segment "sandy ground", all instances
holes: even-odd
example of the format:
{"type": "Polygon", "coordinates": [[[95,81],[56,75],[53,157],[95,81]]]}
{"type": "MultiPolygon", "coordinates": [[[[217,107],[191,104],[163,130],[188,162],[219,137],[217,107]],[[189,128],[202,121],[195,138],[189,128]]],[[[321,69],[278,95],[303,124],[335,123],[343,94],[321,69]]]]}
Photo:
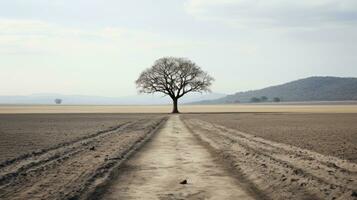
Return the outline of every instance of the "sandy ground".
{"type": "Polygon", "coordinates": [[[256,113],[233,113],[229,114],[191,114],[171,115],[170,120],[165,123],[168,115],[149,114],[0,114],[0,147],[5,161],[0,163],[0,199],[139,199],[275,199],[279,200],[292,199],[311,199],[344,200],[357,199],[357,165],[345,150],[341,151],[345,156],[336,156],[339,148],[344,145],[354,153],[356,133],[356,114],[256,113]],[[179,184],[183,179],[188,179],[188,184],[179,184]],[[351,161],[342,159],[348,157],[351,161]]]}
{"type": "Polygon", "coordinates": [[[244,190],[236,179],[220,165],[217,161],[197,140],[183,124],[178,115],[170,117],[165,126],[160,131],[142,150],[126,163],[124,167],[125,171],[108,189],[106,193],[99,199],[106,199],[110,200],[121,199],[159,199],[163,200],[174,199],[215,199],[219,200],[224,199],[229,200],[244,199],[248,200],[253,198],[244,190]],[[182,180],[187,180],[189,184],[180,184],[182,180]]]}
{"type": "Polygon", "coordinates": [[[144,121],[139,119],[130,121],[128,123],[120,124],[110,129],[92,134],[82,138],[33,153],[26,156],[21,156],[10,162],[4,162],[0,167],[0,199],[16,199],[20,200],[27,199],[76,199],[83,198],[88,194],[95,190],[100,185],[104,184],[112,171],[148,138],[155,132],[164,119],[163,117],[160,118],[146,118],[144,121]]]}
{"type": "MultiPolygon", "coordinates": [[[[208,113],[241,112],[278,112],[319,113],[357,113],[357,104],[345,104],[341,103],[339,106],[335,101],[331,105],[323,104],[308,105],[304,104],[289,105],[283,104],[241,104],[219,105],[180,105],[179,108],[182,113],[208,113]]],[[[81,106],[71,105],[0,105],[0,113],[6,114],[13,113],[170,113],[172,109],[172,105],[135,106],[113,106],[85,105],[81,106]]]]}
{"type": "Polygon", "coordinates": [[[357,114],[347,113],[342,114],[326,113],[253,113],[226,113],[224,114],[199,114],[185,115],[185,118],[194,119],[200,119],[217,124],[253,135],[261,137],[265,139],[287,144],[314,151],[326,155],[330,155],[351,161],[357,163],[357,114]]]}
{"type": "Polygon", "coordinates": [[[145,120],[151,118],[155,118],[162,117],[162,115],[154,114],[15,114],[0,114],[0,164],[20,156],[25,156],[34,153],[38,153],[47,149],[53,148],[78,140],[95,135],[101,132],[110,130],[114,128],[135,120],[145,120]]]}
{"type": "Polygon", "coordinates": [[[190,119],[184,121],[195,135],[207,144],[210,148],[224,159],[226,164],[230,165],[234,171],[246,179],[251,184],[251,188],[255,188],[263,193],[272,199],[337,199],[344,200],[357,198],[357,164],[331,156],[327,156],[308,150],[284,144],[271,141],[219,125],[196,119],[190,119]]]}

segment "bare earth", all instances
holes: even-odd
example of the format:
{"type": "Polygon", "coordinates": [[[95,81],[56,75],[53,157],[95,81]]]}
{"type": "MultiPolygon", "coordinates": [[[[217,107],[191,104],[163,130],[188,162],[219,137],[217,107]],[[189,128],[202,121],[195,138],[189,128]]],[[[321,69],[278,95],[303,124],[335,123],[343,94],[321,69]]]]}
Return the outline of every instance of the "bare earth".
{"type": "Polygon", "coordinates": [[[356,163],[357,161],[357,114],[351,113],[346,113],[342,114],[336,113],[326,113],[322,114],[318,113],[233,113],[227,114],[200,114],[184,115],[188,119],[198,119],[217,124],[243,132],[277,142],[283,143],[318,152],[322,154],[329,155],[349,160],[356,163]]]}
{"type": "Polygon", "coordinates": [[[187,129],[177,115],[171,117],[163,128],[141,152],[137,154],[125,164],[126,172],[115,181],[106,194],[101,198],[110,200],[123,199],[160,199],[164,200],[169,199],[225,199],[229,200],[242,199],[254,199],[242,189],[237,180],[220,165],[215,158],[211,156],[207,149],[202,146],[187,129]],[[180,184],[182,180],[187,180],[189,184],[180,184]]]}
{"type": "Polygon", "coordinates": [[[108,129],[84,136],[74,140],[63,143],[28,154],[3,162],[0,167],[0,199],[74,199],[83,198],[97,187],[104,183],[112,171],[144,141],[154,133],[159,125],[165,119],[162,117],[151,117],[143,119],[133,119],[126,123],[120,123],[115,126],[108,129]]]}
{"type": "MultiPolygon", "coordinates": [[[[217,105],[180,105],[180,111],[184,113],[217,113],[248,112],[270,112],[279,113],[284,112],[307,113],[357,113],[357,102],[343,103],[330,102],[329,104],[324,102],[322,103],[316,103],[312,105],[302,103],[288,104],[278,103],[280,104],[239,104],[217,105]]],[[[146,106],[135,105],[131,106],[119,105],[79,105],[81,106],[73,105],[0,105],[0,113],[6,114],[33,113],[170,113],[172,109],[172,105],[158,105],[146,106]]]]}
{"type": "Polygon", "coordinates": [[[308,150],[281,143],[271,141],[222,126],[197,119],[190,119],[185,121],[189,128],[214,151],[224,159],[226,164],[230,165],[233,169],[233,171],[245,178],[252,188],[262,192],[271,199],[337,199],[344,200],[357,198],[357,165],[353,163],[335,157],[327,156],[308,150]]]}
{"type": "Polygon", "coordinates": [[[95,135],[101,132],[105,132],[109,130],[114,129],[127,123],[137,120],[146,120],[150,118],[155,118],[160,117],[159,115],[145,114],[15,114],[0,114],[0,164],[6,161],[28,154],[37,153],[69,143],[78,140],[95,135]]]}
{"type": "Polygon", "coordinates": [[[162,114],[0,114],[0,199],[178,199],[315,199],[342,200],[357,199],[357,171],[356,156],[357,114],[349,113],[303,113],[295,111],[291,113],[231,113],[166,115],[162,114]],[[189,184],[179,184],[186,178],[189,184]]]}

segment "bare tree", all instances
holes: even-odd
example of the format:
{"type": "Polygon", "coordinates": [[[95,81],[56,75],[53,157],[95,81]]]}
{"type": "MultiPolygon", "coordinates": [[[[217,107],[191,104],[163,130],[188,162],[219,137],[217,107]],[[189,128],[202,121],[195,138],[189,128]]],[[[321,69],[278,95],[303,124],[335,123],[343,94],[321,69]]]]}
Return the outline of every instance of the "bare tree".
{"type": "Polygon", "coordinates": [[[56,104],[61,104],[62,103],[62,99],[58,99],[58,98],[54,100],[56,104]]]}
{"type": "Polygon", "coordinates": [[[273,102],[280,102],[282,100],[278,97],[274,97],[273,100],[273,102]]]}
{"type": "Polygon", "coordinates": [[[178,99],[190,92],[210,92],[209,88],[214,80],[207,72],[205,72],[198,66],[193,62],[185,58],[167,57],[156,60],[152,67],[147,69],[142,72],[136,82],[137,87],[140,93],[154,93],[158,92],[170,96],[173,101],[173,109],[172,113],[178,113],[178,99]]]}
{"type": "Polygon", "coordinates": [[[264,102],[268,101],[268,97],[264,96],[261,96],[260,100],[263,102],[264,102]]]}

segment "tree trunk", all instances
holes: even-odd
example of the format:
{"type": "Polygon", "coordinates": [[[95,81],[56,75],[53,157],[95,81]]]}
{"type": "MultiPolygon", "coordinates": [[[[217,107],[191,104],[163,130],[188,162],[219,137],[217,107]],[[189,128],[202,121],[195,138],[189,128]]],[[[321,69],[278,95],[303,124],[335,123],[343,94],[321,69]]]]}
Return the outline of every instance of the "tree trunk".
{"type": "Polygon", "coordinates": [[[178,108],[178,99],[174,98],[173,99],[173,108],[172,113],[179,113],[178,108]]]}

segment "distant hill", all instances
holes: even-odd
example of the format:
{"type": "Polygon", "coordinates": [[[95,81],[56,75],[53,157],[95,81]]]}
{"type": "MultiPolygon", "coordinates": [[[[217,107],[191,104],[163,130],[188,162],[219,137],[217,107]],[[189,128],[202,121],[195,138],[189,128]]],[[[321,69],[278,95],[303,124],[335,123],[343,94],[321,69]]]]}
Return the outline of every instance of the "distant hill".
{"type": "Polygon", "coordinates": [[[357,78],[324,77],[310,77],[308,78],[302,79],[290,82],[280,85],[269,87],[262,89],[243,92],[238,92],[238,93],[214,100],[209,100],[197,102],[194,104],[213,104],[236,103],[240,102],[245,103],[254,101],[260,101],[262,96],[264,96],[268,98],[267,102],[272,101],[275,97],[279,99],[284,102],[290,102],[294,101],[298,102],[305,101],[338,101],[357,100],[357,78]]]}
{"type": "MultiPolygon", "coordinates": [[[[33,95],[19,96],[0,96],[0,104],[55,104],[54,100],[58,98],[63,100],[62,104],[69,105],[133,105],[152,105],[167,104],[171,104],[171,99],[168,97],[163,97],[163,95],[158,94],[152,95],[148,94],[136,95],[120,97],[107,97],[97,96],[75,95],[51,94],[31,94],[33,95]]],[[[180,99],[180,103],[194,102],[205,100],[210,100],[220,98],[226,96],[226,94],[214,93],[203,94],[197,93],[192,93],[186,95],[180,99]]]]}

